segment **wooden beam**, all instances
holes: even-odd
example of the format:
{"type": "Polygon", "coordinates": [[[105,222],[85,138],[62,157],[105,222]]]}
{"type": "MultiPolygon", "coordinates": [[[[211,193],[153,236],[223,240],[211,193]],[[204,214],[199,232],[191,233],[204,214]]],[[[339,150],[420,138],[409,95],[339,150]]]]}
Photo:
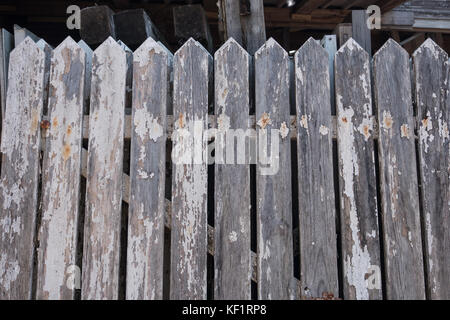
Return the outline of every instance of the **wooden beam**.
{"type": "Polygon", "coordinates": [[[116,36],[114,22],[114,12],[107,6],[96,6],[92,7],[88,7],[81,10],[81,21],[80,36],[88,45],[93,46],[99,45],[109,37],[116,39],[116,36]]]}
{"type": "Polygon", "coordinates": [[[372,46],[371,45],[371,30],[367,27],[367,23],[368,15],[365,10],[352,10],[352,35],[353,39],[365,49],[371,57],[372,46]]]}

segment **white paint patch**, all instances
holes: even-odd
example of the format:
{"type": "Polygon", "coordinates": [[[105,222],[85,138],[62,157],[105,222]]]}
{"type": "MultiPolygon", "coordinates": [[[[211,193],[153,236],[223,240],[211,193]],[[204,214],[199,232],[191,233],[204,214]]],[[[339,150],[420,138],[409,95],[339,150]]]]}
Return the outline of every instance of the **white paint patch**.
{"type": "Polygon", "coordinates": [[[268,113],[264,112],[259,120],[258,120],[257,124],[261,129],[265,129],[268,125],[272,124],[272,122],[268,113]]]}
{"type": "Polygon", "coordinates": [[[329,128],[323,125],[321,125],[319,129],[319,133],[323,136],[325,136],[329,134],[329,128]]]}
{"type": "Polygon", "coordinates": [[[289,128],[287,127],[286,122],[282,122],[280,128],[280,130],[279,131],[282,138],[283,139],[284,139],[288,136],[289,132],[289,128]]]}
{"type": "Polygon", "coordinates": [[[158,122],[156,118],[154,118],[152,114],[146,110],[146,104],[145,102],[143,108],[136,108],[134,116],[134,120],[135,132],[141,140],[141,141],[145,141],[146,137],[147,137],[155,142],[157,141],[157,139],[163,136],[163,128],[158,122]]]}
{"type": "Polygon", "coordinates": [[[228,237],[231,243],[232,242],[236,242],[237,240],[237,233],[234,231],[230,232],[230,233],[228,237]]]}
{"type": "Polygon", "coordinates": [[[428,153],[429,146],[429,142],[430,143],[434,141],[434,135],[429,132],[433,130],[433,125],[431,116],[429,111],[428,110],[427,117],[421,121],[419,129],[419,138],[422,145],[425,153],[428,153]]]}

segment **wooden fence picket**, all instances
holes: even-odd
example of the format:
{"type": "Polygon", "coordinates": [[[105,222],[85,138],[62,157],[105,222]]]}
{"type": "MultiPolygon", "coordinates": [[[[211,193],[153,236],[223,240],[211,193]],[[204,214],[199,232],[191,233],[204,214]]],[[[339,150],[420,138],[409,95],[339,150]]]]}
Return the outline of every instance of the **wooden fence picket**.
{"type": "Polygon", "coordinates": [[[10,57],[9,74],[5,118],[3,122],[3,130],[1,147],[2,157],[2,172],[0,188],[0,299],[27,299],[31,298],[35,227],[38,199],[39,156],[41,143],[40,131],[40,123],[43,109],[45,60],[45,53],[36,45],[32,39],[27,37],[21,44],[12,51],[10,57]]]}
{"type": "Polygon", "coordinates": [[[77,228],[79,208],[82,135],[83,105],[85,66],[85,52],[69,37],[64,41],[53,51],[50,74],[49,110],[50,128],[48,129],[47,144],[45,151],[43,165],[43,191],[41,227],[39,231],[39,238],[37,284],[37,299],[74,299],[75,283],[69,283],[72,275],[69,269],[74,267],[76,263],[77,228]]]}
{"type": "Polygon", "coordinates": [[[299,210],[300,252],[300,275],[302,286],[301,295],[305,298],[320,298],[325,292],[338,297],[338,277],[336,231],[336,212],[334,190],[333,173],[331,122],[330,87],[328,53],[311,37],[297,52],[295,58],[296,91],[297,107],[297,135],[299,210]]]}
{"type": "Polygon", "coordinates": [[[214,64],[215,88],[215,113],[218,117],[218,127],[215,144],[215,212],[214,225],[215,223],[214,299],[251,299],[250,214],[250,168],[245,156],[245,133],[248,125],[249,111],[249,54],[231,37],[215,54],[214,64]],[[242,129],[236,132],[236,138],[229,129],[242,129]]]}
{"type": "Polygon", "coordinates": [[[133,92],[131,154],[130,161],[130,185],[132,191],[130,195],[129,206],[126,294],[127,299],[162,299],[163,287],[164,229],[165,199],[166,127],[166,117],[168,101],[169,69],[171,54],[149,37],[134,53],[133,68],[133,92]]]}
{"type": "Polygon", "coordinates": [[[339,180],[341,215],[342,253],[343,275],[343,290],[345,299],[382,299],[380,256],[380,249],[378,223],[376,180],[374,153],[374,144],[372,134],[373,126],[370,69],[369,54],[351,38],[335,55],[335,65],[336,105],[337,111],[339,180]]]}
{"type": "Polygon", "coordinates": [[[414,126],[409,59],[408,53],[391,38],[377,53],[374,57],[374,82],[375,91],[374,95],[377,108],[378,123],[380,124],[379,137],[379,150],[381,201],[381,212],[383,224],[384,254],[386,281],[386,295],[388,299],[425,299],[422,246],[420,222],[419,199],[414,132],[414,126]]]}
{"type": "Polygon", "coordinates": [[[0,31],[0,97],[1,115],[1,119],[5,119],[6,98],[7,92],[8,70],[10,54],[14,47],[14,39],[13,35],[3,28],[1,28],[0,31]]]}
{"type": "Polygon", "coordinates": [[[206,143],[199,135],[199,131],[204,132],[207,128],[209,81],[212,68],[212,57],[198,42],[191,38],[175,53],[173,63],[174,69],[173,112],[175,117],[172,156],[172,213],[170,299],[206,299],[207,295],[207,165],[203,153],[206,148],[206,143]]]}
{"type": "Polygon", "coordinates": [[[88,168],[83,255],[82,284],[82,299],[118,299],[121,215],[122,199],[122,181],[125,99],[125,84],[127,68],[126,54],[113,38],[109,38],[94,51],[92,66],[90,118],[89,129],[88,168]]]}
{"type": "Polygon", "coordinates": [[[449,133],[450,109],[450,66],[447,53],[429,38],[413,55],[417,109],[419,144],[419,155],[422,205],[423,211],[422,219],[425,232],[425,254],[427,281],[427,291],[430,299],[450,299],[450,279],[449,275],[450,247],[450,166],[449,133]]]}
{"type": "Polygon", "coordinates": [[[91,48],[82,40],[78,41],[78,46],[82,48],[85,52],[86,56],[85,57],[85,77],[84,84],[85,82],[84,91],[84,114],[89,114],[90,96],[91,83],[92,69],[92,60],[93,52],[91,48]]]}
{"type": "Polygon", "coordinates": [[[258,299],[296,299],[298,295],[298,287],[294,275],[292,228],[291,155],[290,151],[291,143],[289,136],[290,111],[289,98],[289,54],[271,37],[255,54],[255,99],[258,139],[263,139],[259,145],[257,170],[256,175],[257,209],[258,283],[258,299]],[[259,159],[263,152],[266,159],[259,159]],[[274,149],[273,144],[278,144],[274,149]]]}

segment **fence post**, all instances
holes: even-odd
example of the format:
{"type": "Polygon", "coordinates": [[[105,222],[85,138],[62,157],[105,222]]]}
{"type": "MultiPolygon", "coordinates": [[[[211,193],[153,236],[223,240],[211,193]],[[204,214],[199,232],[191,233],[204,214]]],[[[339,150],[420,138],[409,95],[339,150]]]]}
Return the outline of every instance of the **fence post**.
{"type": "Polygon", "coordinates": [[[292,224],[291,151],[290,153],[291,144],[289,131],[290,121],[289,86],[289,54],[271,37],[255,54],[255,104],[258,138],[260,142],[258,157],[263,151],[270,160],[269,163],[258,163],[256,175],[257,209],[258,282],[258,299],[296,299],[298,295],[298,287],[294,275],[292,224]],[[274,144],[279,144],[274,148],[274,144]]]}
{"type": "Polygon", "coordinates": [[[336,103],[337,110],[339,181],[341,212],[342,254],[343,267],[344,299],[382,299],[380,260],[380,249],[378,223],[377,200],[375,166],[374,154],[372,105],[369,56],[367,52],[351,38],[336,54],[335,61],[336,103]]]}
{"type": "Polygon", "coordinates": [[[85,52],[69,37],[53,51],[50,75],[49,110],[50,128],[49,128],[43,164],[43,182],[42,219],[39,234],[40,245],[38,251],[37,299],[73,299],[75,290],[74,284],[67,284],[69,274],[66,269],[76,264],[77,228],[79,208],[79,194],[81,163],[83,106],[85,63],[85,52]]]}
{"type": "Polygon", "coordinates": [[[123,138],[124,134],[125,85],[127,68],[126,54],[115,40],[110,37],[94,51],[91,84],[91,100],[89,126],[88,170],[85,219],[82,282],[82,299],[118,299],[119,266],[122,195],[123,138]]]}
{"type": "Polygon", "coordinates": [[[168,80],[170,73],[169,66],[171,54],[149,37],[134,53],[133,68],[133,95],[130,168],[130,190],[128,232],[126,299],[162,299],[163,287],[164,229],[165,201],[166,127],[168,80]]]}
{"type": "Polygon", "coordinates": [[[301,296],[307,298],[320,298],[326,293],[338,296],[336,228],[335,219],[336,215],[333,176],[330,89],[329,60],[327,52],[311,37],[297,52],[295,58],[295,68],[297,111],[297,128],[298,136],[297,143],[298,165],[300,251],[301,281],[302,285],[301,296]]]}
{"type": "Polygon", "coordinates": [[[450,257],[450,240],[449,236],[450,228],[450,163],[449,140],[450,100],[449,88],[450,84],[450,66],[447,53],[429,38],[413,55],[415,80],[419,142],[419,155],[422,205],[423,209],[423,221],[425,233],[425,251],[426,271],[428,282],[427,292],[430,299],[450,299],[450,278],[448,273],[450,257]]]}
{"type": "Polygon", "coordinates": [[[0,299],[31,299],[35,226],[37,207],[38,179],[39,175],[39,155],[41,143],[40,134],[40,123],[43,109],[45,62],[45,53],[34,42],[31,38],[27,37],[20,45],[11,52],[5,118],[3,122],[3,131],[1,148],[2,156],[2,164],[0,190],[1,217],[0,222],[0,299]]]}
{"type": "Polygon", "coordinates": [[[212,69],[212,58],[206,50],[194,39],[190,38],[175,54],[174,61],[173,113],[175,118],[172,157],[173,164],[172,171],[172,211],[170,299],[207,299],[207,200],[207,164],[203,154],[206,149],[206,143],[201,137],[207,127],[209,80],[212,69]]]}
{"type": "Polygon", "coordinates": [[[250,170],[246,155],[246,138],[249,114],[249,54],[231,37],[215,54],[215,113],[218,117],[218,130],[215,143],[215,213],[215,260],[215,275],[214,284],[215,288],[214,299],[250,299],[251,289],[250,222],[250,170]],[[236,135],[227,129],[242,129],[239,131],[235,131],[236,135]]]}

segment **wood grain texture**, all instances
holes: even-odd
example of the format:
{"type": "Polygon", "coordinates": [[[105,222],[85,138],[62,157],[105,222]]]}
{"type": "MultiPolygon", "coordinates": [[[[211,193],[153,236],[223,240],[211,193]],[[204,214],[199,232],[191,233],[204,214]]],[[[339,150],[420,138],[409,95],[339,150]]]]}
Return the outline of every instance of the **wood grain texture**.
{"type": "Polygon", "coordinates": [[[379,136],[379,152],[381,200],[381,210],[383,225],[384,253],[386,284],[386,295],[388,299],[398,300],[411,299],[425,299],[425,291],[421,234],[415,142],[413,135],[414,121],[413,115],[409,55],[400,45],[391,39],[374,55],[374,74],[375,100],[377,108],[377,115],[381,130],[379,136]]]}
{"type": "Polygon", "coordinates": [[[38,237],[40,245],[38,252],[37,299],[73,299],[75,290],[74,284],[68,282],[71,274],[67,272],[68,268],[76,264],[77,227],[79,209],[82,135],[83,106],[85,62],[85,52],[69,37],[53,51],[50,74],[49,111],[49,117],[51,123],[46,140],[47,144],[44,155],[43,170],[43,185],[42,218],[38,237]]]}
{"type": "Polygon", "coordinates": [[[171,55],[157,43],[153,39],[149,38],[135,51],[133,61],[133,115],[130,164],[130,181],[131,195],[129,205],[126,293],[126,298],[130,300],[139,299],[162,299],[163,289],[164,226],[165,206],[164,198],[165,192],[166,140],[166,116],[168,100],[169,70],[171,55]]]}
{"type": "Polygon", "coordinates": [[[352,10],[352,36],[355,41],[371,56],[372,49],[371,46],[371,30],[368,28],[367,23],[368,15],[365,10],[352,10]]]}
{"type": "Polygon", "coordinates": [[[415,93],[416,97],[419,141],[419,154],[422,204],[423,212],[422,218],[425,232],[425,254],[427,281],[427,291],[430,299],[450,299],[450,273],[449,269],[450,253],[450,161],[449,138],[450,100],[450,66],[447,53],[429,38],[413,55],[415,80],[415,93]]]}
{"type": "Polygon", "coordinates": [[[40,140],[40,122],[43,108],[45,61],[45,54],[34,42],[31,38],[27,38],[11,52],[10,58],[8,87],[5,118],[3,122],[3,129],[1,149],[2,155],[2,173],[0,187],[0,299],[31,299],[33,253],[34,247],[35,224],[37,209],[37,196],[38,188],[40,140]]]}
{"type": "Polygon", "coordinates": [[[14,40],[13,35],[3,28],[1,28],[0,31],[0,93],[1,119],[4,119],[5,117],[6,100],[7,92],[8,72],[10,52],[14,47],[14,40]]]}
{"type": "Polygon", "coordinates": [[[258,162],[256,175],[257,227],[258,265],[258,299],[296,299],[298,290],[294,276],[292,225],[291,155],[288,124],[290,119],[289,92],[289,55],[272,37],[255,53],[255,74],[256,112],[258,139],[263,144],[259,144],[258,162]]]}
{"type": "Polygon", "coordinates": [[[207,164],[204,160],[203,153],[206,148],[206,143],[198,133],[207,129],[209,79],[212,68],[212,58],[206,50],[197,42],[191,38],[177,51],[174,57],[174,83],[173,112],[176,119],[173,138],[172,161],[172,219],[171,242],[171,266],[170,295],[171,299],[206,299],[207,253],[207,164]],[[194,134],[196,139],[194,144],[194,134]]]}
{"type": "Polygon", "coordinates": [[[245,47],[248,53],[253,56],[258,49],[265,43],[266,39],[266,32],[264,14],[264,7],[263,0],[247,0],[250,4],[250,14],[240,16],[245,47]]]}
{"type": "Polygon", "coordinates": [[[89,114],[90,98],[91,83],[92,69],[92,60],[93,52],[91,48],[82,40],[78,41],[78,46],[82,48],[84,50],[85,54],[85,77],[84,96],[84,114],[89,114]]]}
{"type": "Polygon", "coordinates": [[[125,84],[127,68],[126,53],[112,38],[108,38],[102,45],[95,50],[92,64],[90,125],[88,162],[87,169],[88,173],[87,182],[82,279],[82,299],[118,299],[119,268],[122,191],[123,141],[124,132],[125,84]]]}
{"type": "Polygon", "coordinates": [[[334,59],[337,48],[337,39],[336,35],[327,35],[322,38],[321,42],[321,46],[327,51],[329,59],[329,68],[330,86],[330,90],[331,112],[332,116],[336,114],[335,95],[334,63],[334,59]]]}
{"type": "Polygon", "coordinates": [[[299,213],[300,248],[300,275],[302,286],[302,298],[317,298],[328,292],[338,297],[337,251],[336,236],[336,213],[334,192],[331,129],[330,83],[328,53],[311,37],[296,53],[295,60],[297,115],[297,128],[298,136],[297,143],[298,165],[299,213]]]}
{"type": "Polygon", "coordinates": [[[215,86],[215,112],[218,117],[218,127],[215,145],[215,224],[215,258],[214,299],[250,299],[251,295],[250,224],[250,169],[245,155],[246,130],[248,125],[249,103],[249,54],[231,37],[215,54],[214,64],[215,86]],[[235,130],[236,135],[227,129],[242,129],[239,131],[235,130]]]}
{"type": "Polygon", "coordinates": [[[340,200],[341,211],[340,215],[342,240],[341,238],[343,270],[343,291],[345,299],[382,299],[381,282],[380,249],[378,223],[377,200],[372,119],[372,105],[369,54],[351,38],[336,54],[335,61],[335,76],[338,135],[337,133],[338,151],[340,200]]]}

